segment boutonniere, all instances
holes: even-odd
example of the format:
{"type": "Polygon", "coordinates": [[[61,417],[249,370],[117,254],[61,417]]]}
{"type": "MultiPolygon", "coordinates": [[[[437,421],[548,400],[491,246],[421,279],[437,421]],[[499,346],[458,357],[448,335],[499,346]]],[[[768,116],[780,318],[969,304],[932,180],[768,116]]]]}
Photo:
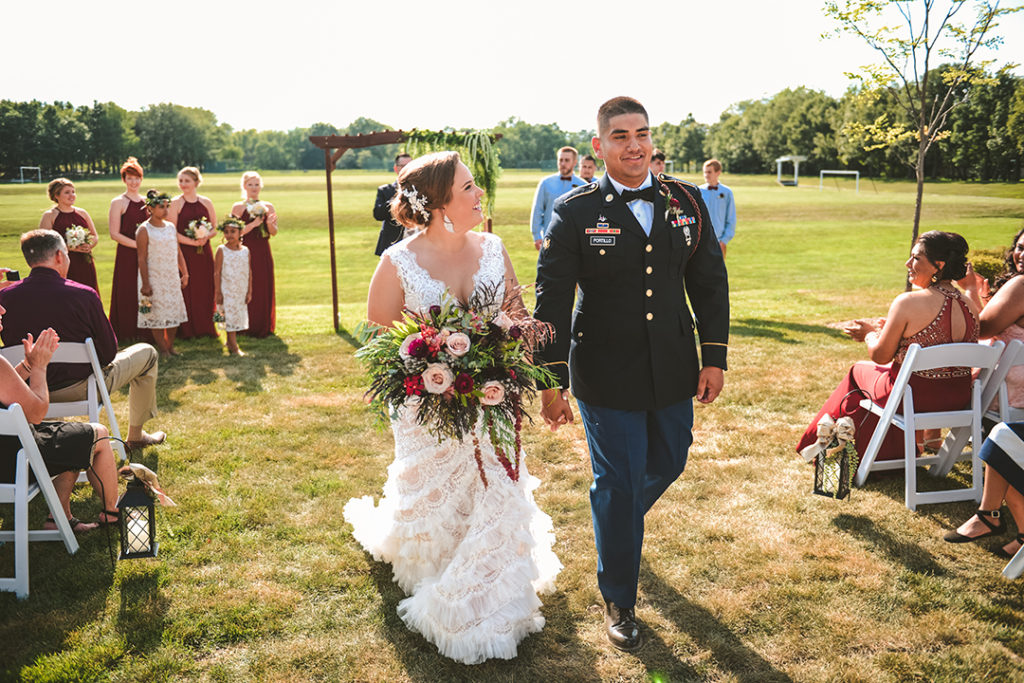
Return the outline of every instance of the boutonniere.
{"type": "Polygon", "coordinates": [[[671,218],[678,218],[681,212],[681,203],[672,194],[666,185],[660,183],[659,191],[665,201],[666,210],[665,211],[665,221],[669,222],[671,218]]]}

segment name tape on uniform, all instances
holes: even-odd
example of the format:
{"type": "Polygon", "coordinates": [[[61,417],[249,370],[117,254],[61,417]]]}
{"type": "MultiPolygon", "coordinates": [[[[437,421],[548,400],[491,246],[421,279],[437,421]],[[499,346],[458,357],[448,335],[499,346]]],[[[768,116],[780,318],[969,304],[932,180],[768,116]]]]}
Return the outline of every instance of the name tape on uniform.
{"type": "Polygon", "coordinates": [[[590,246],[614,246],[616,243],[616,236],[604,236],[592,235],[589,239],[590,246]]]}

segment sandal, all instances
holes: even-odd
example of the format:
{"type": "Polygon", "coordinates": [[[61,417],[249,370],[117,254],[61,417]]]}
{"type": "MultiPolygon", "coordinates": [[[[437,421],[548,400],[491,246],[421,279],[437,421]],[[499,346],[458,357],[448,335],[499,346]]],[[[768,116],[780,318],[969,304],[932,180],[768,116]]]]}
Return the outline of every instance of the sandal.
{"type": "Polygon", "coordinates": [[[974,515],[990,530],[974,536],[966,536],[954,530],[944,535],[944,540],[953,543],[964,543],[973,541],[1002,533],[1003,529],[1002,524],[996,525],[984,518],[989,516],[993,519],[999,519],[1001,515],[1000,510],[987,511],[979,509],[974,515]]]}
{"type": "Polygon", "coordinates": [[[930,439],[926,439],[922,441],[921,446],[923,453],[930,454],[937,454],[941,447],[945,439],[942,436],[930,439]]]}
{"type": "MultiPolygon", "coordinates": [[[[99,527],[97,523],[85,523],[75,517],[70,517],[68,522],[72,530],[76,535],[86,533],[99,527]]],[[[46,530],[57,530],[57,525],[52,515],[48,515],[43,527],[46,530]]]]}
{"type": "Polygon", "coordinates": [[[103,514],[105,515],[105,519],[101,519],[98,517],[96,523],[100,526],[118,526],[120,523],[120,514],[119,510],[103,510],[103,514]]]}
{"type": "Polygon", "coordinates": [[[1010,559],[1012,559],[1020,549],[1022,547],[1024,547],[1024,533],[1019,533],[1012,542],[1016,541],[1019,545],[1017,551],[1012,552],[1012,553],[1005,550],[1005,546],[998,550],[998,554],[1003,557],[1010,559]]]}

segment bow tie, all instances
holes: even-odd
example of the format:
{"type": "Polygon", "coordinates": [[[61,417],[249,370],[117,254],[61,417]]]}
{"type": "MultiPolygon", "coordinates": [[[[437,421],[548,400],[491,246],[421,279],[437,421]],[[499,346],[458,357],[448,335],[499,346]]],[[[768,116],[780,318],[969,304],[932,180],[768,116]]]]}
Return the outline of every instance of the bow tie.
{"type": "Polygon", "coordinates": [[[570,181],[572,180],[572,176],[565,177],[561,177],[560,175],[560,180],[563,181],[570,181]]]}
{"type": "Polygon", "coordinates": [[[624,189],[621,194],[622,199],[627,203],[637,199],[641,199],[653,203],[655,199],[655,190],[653,185],[639,190],[624,189]]]}
{"type": "Polygon", "coordinates": [[[720,188],[717,186],[711,186],[709,185],[707,189],[711,191],[716,191],[720,188]]]}

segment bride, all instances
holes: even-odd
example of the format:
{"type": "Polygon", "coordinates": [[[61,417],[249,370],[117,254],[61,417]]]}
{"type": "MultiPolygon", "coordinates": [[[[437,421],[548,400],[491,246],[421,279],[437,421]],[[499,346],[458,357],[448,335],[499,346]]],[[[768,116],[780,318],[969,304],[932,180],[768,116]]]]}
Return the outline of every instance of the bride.
{"type": "MultiPolygon", "coordinates": [[[[399,603],[398,612],[406,625],[432,642],[444,656],[469,665],[491,658],[515,658],[519,641],[544,626],[537,592],[550,592],[561,566],[551,547],[554,540],[551,519],[536,506],[532,493],[539,483],[522,464],[518,481],[512,481],[499,461],[486,433],[476,426],[487,484],[480,477],[471,440],[441,442],[416,422],[412,409],[401,409],[391,417],[396,449],[379,504],[369,496],[350,500],[343,511],[355,538],[377,560],[391,563],[395,580],[408,596],[399,603]]],[[[508,256],[498,236],[472,231],[482,221],[481,190],[456,152],[444,152],[421,157],[403,167],[391,212],[396,220],[416,233],[385,250],[371,281],[368,299],[368,319],[376,325],[391,326],[402,317],[403,308],[422,312],[451,298],[464,302],[483,287],[498,287],[498,297],[516,292],[517,280],[508,256]]]]}

